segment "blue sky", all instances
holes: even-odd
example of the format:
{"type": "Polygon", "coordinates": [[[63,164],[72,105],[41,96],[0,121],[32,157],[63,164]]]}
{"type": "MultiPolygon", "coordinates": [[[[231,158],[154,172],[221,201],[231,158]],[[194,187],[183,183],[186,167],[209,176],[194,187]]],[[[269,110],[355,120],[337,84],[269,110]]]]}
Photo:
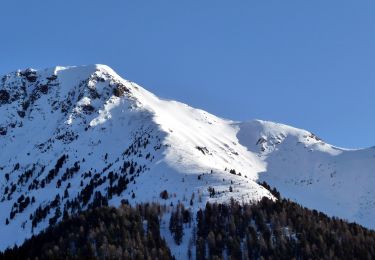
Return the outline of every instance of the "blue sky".
{"type": "Polygon", "coordinates": [[[77,0],[53,1],[42,0],[30,1],[2,0],[0,4],[0,74],[27,67],[42,68],[58,65],[76,65],[97,63],[108,64],[124,77],[138,83],[161,97],[175,99],[206,110],[222,117],[238,120],[246,120],[256,118],[281,122],[312,131],[330,143],[340,146],[353,148],[375,146],[375,65],[375,1],[319,1],[274,1],[168,0],[153,1],[77,0]]]}

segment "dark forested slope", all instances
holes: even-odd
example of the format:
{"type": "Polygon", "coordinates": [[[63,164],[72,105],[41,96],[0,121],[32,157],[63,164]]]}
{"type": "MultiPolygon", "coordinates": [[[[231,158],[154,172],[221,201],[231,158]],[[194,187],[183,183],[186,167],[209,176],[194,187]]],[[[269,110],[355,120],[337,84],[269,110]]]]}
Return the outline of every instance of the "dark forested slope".
{"type": "Polygon", "coordinates": [[[279,199],[275,201],[265,198],[255,204],[242,204],[233,200],[228,204],[207,203],[205,208],[198,210],[196,217],[192,219],[191,211],[181,204],[173,206],[162,206],[158,204],[144,204],[134,207],[124,204],[119,208],[101,207],[83,212],[73,217],[65,216],[62,222],[50,228],[45,232],[25,242],[22,246],[7,250],[0,254],[0,259],[52,258],[139,259],[169,259],[173,257],[169,248],[160,233],[160,220],[163,214],[170,214],[169,230],[175,241],[175,245],[169,244],[176,250],[187,250],[184,258],[209,259],[375,259],[375,232],[354,223],[349,223],[341,219],[329,217],[323,213],[305,208],[293,202],[282,198],[276,189],[272,189],[265,183],[261,183],[279,199]],[[192,235],[183,229],[187,226],[183,223],[190,223],[194,225],[192,235]]]}
{"type": "Polygon", "coordinates": [[[86,211],[76,216],[67,218],[57,225],[40,234],[28,240],[20,247],[16,247],[11,250],[7,250],[0,255],[0,259],[25,259],[29,258],[34,259],[38,258],[59,259],[74,258],[78,259],[87,258],[112,259],[171,259],[171,253],[165,242],[161,237],[158,217],[161,209],[158,205],[147,204],[134,208],[124,204],[119,208],[103,207],[86,211]]]}
{"type": "Polygon", "coordinates": [[[275,202],[265,198],[255,205],[241,205],[233,200],[231,205],[215,204],[207,204],[205,209],[197,212],[197,226],[196,249],[197,259],[223,259],[225,255],[229,256],[233,259],[341,259],[375,259],[375,233],[357,224],[347,222],[337,218],[331,218],[315,210],[310,210],[288,200],[282,199],[275,202]]]}

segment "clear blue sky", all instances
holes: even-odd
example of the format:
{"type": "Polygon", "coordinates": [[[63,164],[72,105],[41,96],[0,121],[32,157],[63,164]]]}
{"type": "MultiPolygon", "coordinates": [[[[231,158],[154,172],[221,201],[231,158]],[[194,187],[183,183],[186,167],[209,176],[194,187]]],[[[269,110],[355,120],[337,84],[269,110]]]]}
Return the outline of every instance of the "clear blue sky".
{"type": "Polygon", "coordinates": [[[256,118],[281,122],[312,131],[330,143],[345,147],[365,147],[375,145],[375,1],[320,0],[310,1],[265,1],[255,0],[239,1],[201,0],[171,1],[69,0],[60,1],[42,0],[30,1],[2,0],[0,4],[0,74],[27,67],[42,68],[57,65],[76,65],[102,63],[111,66],[122,76],[138,83],[161,97],[175,99],[206,110],[222,117],[238,120],[246,120],[256,118]]]}

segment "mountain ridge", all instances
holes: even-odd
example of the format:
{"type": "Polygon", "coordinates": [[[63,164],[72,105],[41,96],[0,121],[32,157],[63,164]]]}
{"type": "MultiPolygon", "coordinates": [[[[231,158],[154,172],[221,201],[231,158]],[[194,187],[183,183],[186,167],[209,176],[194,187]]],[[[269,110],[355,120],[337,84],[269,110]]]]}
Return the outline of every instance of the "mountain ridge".
{"type": "Polygon", "coordinates": [[[347,150],[329,145],[308,131],[266,121],[256,120],[245,122],[226,120],[179,102],[161,99],[133,82],[123,79],[106,65],[89,65],[77,67],[56,67],[43,70],[20,70],[3,76],[0,85],[0,144],[8,153],[0,155],[0,171],[4,177],[0,176],[0,203],[4,209],[0,216],[0,222],[8,224],[0,227],[3,234],[13,234],[22,230],[13,240],[0,242],[0,250],[38,233],[52,223],[61,219],[63,213],[72,214],[88,207],[97,199],[107,199],[110,205],[119,205],[124,198],[134,204],[139,202],[156,201],[175,204],[181,202],[196,210],[209,202],[228,202],[231,198],[246,202],[258,201],[264,196],[275,199],[270,193],[256,182],[265,180],[288,197],[304,205],[374,228],[375,207],[374,194],[370,187],[374,183],[375,149],[347,150]],[[353,199],[344,194],[358,176],[360,180],[357,193],[353,192],[353,199]],[[159,196],[164,189],[171,195],[166,202],[159,196]],[[361,175],[354,174],[355,169],[361,169],[361,175]]]}

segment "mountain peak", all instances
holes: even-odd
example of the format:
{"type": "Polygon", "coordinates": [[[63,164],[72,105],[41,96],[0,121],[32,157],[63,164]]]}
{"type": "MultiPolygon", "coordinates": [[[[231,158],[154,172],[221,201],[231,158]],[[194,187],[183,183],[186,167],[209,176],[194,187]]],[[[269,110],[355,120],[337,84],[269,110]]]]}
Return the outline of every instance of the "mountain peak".
{"type": "Polygon", "coordinates": [[[52,70],[56,75],[57,75],[62,72],[69,72],[69,73],[81,75],[81,77],[87,77],[92,74],[99,71],[105,73],[110,74],[113,76],[119,77],[118,75],[113,69],[106,65],[102,64],[88,64],[90,65],[72,66],[56,66],[50,69],[45,69],[48,71],[52,70]]]}

